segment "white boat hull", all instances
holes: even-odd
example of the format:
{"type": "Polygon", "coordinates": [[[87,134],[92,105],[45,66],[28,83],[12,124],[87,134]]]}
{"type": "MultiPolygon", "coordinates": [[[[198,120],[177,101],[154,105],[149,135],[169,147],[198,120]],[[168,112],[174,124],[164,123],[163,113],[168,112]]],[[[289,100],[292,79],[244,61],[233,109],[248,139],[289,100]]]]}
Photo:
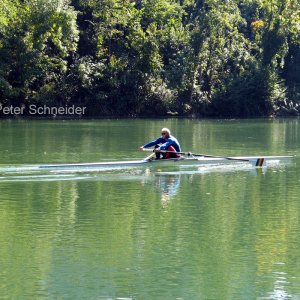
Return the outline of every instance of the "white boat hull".
{"type": "Polygon", "coordinates": [[[259,167],[264,166],[266,162],[270,161],[274,161],[285,160],[293,158],[292,156],[260,156],[262,157],[254,156],[232,157],[209,157],[202,156],[198,157],[186,157],[165,159],[153,160],[140,160],[118,161],[105,162],[83,163],[59,164],[54,164],[42,165],[38,168],[45,169],[63,169],[92,168],[99,168],[120,167],[118,168],[126,167],[145,166],[149,167],[156,166],[154,167],[173,166],[203,165],[212,164],[217,164],[240,163],[249,163],[255,166],[259,167]]]}

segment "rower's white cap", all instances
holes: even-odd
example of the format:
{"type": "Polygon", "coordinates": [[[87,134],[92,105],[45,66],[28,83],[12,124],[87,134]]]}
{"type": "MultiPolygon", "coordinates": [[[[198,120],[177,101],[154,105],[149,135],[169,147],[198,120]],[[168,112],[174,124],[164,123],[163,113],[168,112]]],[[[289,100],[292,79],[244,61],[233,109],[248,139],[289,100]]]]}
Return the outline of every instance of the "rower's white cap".
{"type": "Polygon", "coordinates": [[[170,130],[167,128],[163,128],[162,127],[161,132],[167,132],[169,136],[170,134],[170,130]]]}

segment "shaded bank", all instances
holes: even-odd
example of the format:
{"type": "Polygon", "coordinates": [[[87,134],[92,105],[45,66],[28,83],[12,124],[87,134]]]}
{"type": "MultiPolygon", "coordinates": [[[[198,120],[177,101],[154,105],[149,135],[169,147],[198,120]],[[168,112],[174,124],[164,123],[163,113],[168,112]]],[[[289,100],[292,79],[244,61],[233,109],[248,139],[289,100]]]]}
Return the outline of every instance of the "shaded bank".
{"type": "MultiPolygon", "coordinates": [[[[298,20],[300,5],[296,0],[277,0],[270,3],[259,1],[202,1],[188,0],[184,1],[158,0],[133,1],[107,0],[90,1],[72,0],[53,0],[50,5],[47,0],[8,1],[3,0],[0,4],[0,107],[25,107],[23,114],[16,112],[9,115],[30,116],[29,105],[53,107],[87,107],[83,117],[117,116],[164,116],[168,115],[218,117],[241,117],[287,115],[299,115],[300,91],[300,53],[298,20]]],[[[6,113],[1,108],[0,117],[8,117],[6,113]]]]}

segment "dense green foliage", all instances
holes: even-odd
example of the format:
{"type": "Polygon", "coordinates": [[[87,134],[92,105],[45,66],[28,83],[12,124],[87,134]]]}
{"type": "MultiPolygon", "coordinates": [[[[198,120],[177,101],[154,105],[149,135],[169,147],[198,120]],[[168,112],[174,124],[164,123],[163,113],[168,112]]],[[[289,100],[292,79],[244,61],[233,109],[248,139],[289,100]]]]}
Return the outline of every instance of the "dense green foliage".
{"type": "Polygon", "coordinates": [[[0,4],[0,102],[2,106],[27,106],[32,103],[40,105],[85,105],[89,116],[118,115],[125,116],[167,114],[237,117],[260,116],[279,114],[298,114],[300,110],[300,4],[297,0],[154,0],[3,0],[0,4]]]}

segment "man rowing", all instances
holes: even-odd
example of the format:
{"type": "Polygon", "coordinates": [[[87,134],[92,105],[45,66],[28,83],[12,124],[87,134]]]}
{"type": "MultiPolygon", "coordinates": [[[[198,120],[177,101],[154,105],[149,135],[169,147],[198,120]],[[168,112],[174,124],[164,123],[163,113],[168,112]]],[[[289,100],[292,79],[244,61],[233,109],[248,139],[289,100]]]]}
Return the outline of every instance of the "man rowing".
{"type": "Polygon", "coordinates": [[[180,145],[178,141],[175,137],[171,135],[170,130],[167,128],[162,128],[161,133],[161,137],[158,138],[140,147],[140,150],[154,146],[154,152],[156,152],[156,159],[160,159],[161,154],[163,159],[172,158],[178,158],[181,156],[176,152],[181,152],[181,150],[180,145]],[[167,152],[161,152],[161,150],[165,151],[167,152]]]}

